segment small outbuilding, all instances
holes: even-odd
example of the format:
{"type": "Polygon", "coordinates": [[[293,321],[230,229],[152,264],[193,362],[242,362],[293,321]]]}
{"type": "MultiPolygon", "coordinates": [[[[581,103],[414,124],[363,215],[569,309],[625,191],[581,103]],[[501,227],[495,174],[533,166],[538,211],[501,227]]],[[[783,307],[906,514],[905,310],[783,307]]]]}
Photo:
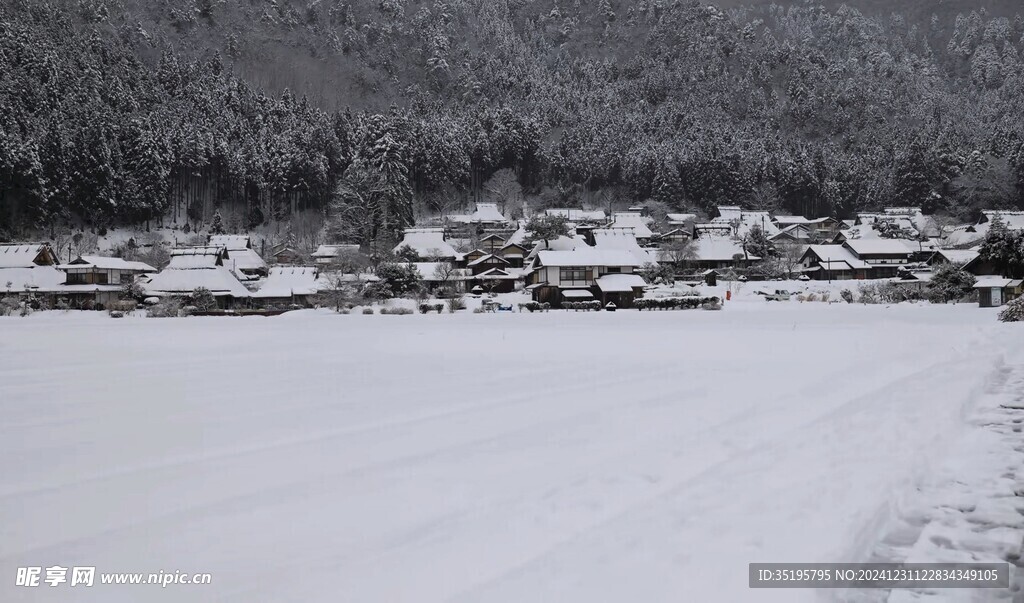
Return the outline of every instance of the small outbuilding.
{"type": "Polygon", "coordinates": [[[973,288],[979,292],[979,307],[999,307],[1021,296],[1024,291],[1024,280],[1018,279],[1012,279],[995,276],[983,276],[979,277],[973,288]]]}

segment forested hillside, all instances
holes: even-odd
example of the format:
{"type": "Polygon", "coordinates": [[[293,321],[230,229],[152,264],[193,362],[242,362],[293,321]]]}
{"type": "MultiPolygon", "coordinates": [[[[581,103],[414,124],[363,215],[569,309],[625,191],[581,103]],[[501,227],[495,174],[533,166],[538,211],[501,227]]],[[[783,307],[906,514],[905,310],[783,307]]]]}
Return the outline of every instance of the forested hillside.
{"type": "Polygon", "coordinates": [[[1024,207],[1024,19],[1007,17],[1006,3],[986,3],[994,12],[949,9],[923,18],[918,3],[908,3],[907,16],[807,5],[717,9],[692,0],[535,1],[531,0],[158,0],[11,0],[0,5],[0,237],[12,237],[65,220],[83,220],[97,227],[141,222],[202,223],[219,208],[239,216],[240,228],[304,213],[366,216],[365,222],[340,235],[359,241],[388,236],[418,215],[455,209],[474,199],[519,188],[532,205],[657,201],[675,208],[706,210],[721,202],[810,214],[838,214],[885,205],[919,205],[969,218],[981,207],[1024,207]]]}

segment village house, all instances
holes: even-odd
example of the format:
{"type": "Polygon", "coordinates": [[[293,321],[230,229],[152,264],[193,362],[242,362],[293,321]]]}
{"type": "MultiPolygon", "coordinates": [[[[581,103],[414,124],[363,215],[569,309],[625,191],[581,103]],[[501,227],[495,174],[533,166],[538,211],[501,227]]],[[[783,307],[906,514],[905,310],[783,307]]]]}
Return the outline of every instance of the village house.
{"type": "Polygon", "coordinates": [[[860,259],[850,249],[843,245],[810,245],[799,261],[802,273],[813,280],[831,280],[868,279],[871,266],[866,262],[860,259]]]}
{"type": "Polygon", "coordinates": [[[257,278],[266,276],[268,272],[267,264],[260,255],[252,248],[251,239],[246,235],[210,235],[208,245],[214,247],[223,247],[227,249],[230,257],[231,267],[234,271],[248,278],[257,278]]]}
{"type": "MultiPolygon", "coordinates": [[[[702,270],[715,269],[743,269],[748,268],[754,263],[761,260],[760,257],[745,251],[742,244],[730,237],[716,236],[703,236],[694,241],[693,257],[685,261],[686,266],[692,269],[702,270]]],[[[670,254],[662,254],[661,259],[662,263],[675,263],[670,254]]]]}
{"type": "Polygon", "coordinates": [[[527,287],[535,301],[558,305],[565,301],[599,300],[604,305],[612,303],[619,308],[630,308],[635,299],[642,297],[645,283],[642,277],[633,271],[641,265],[630,252],[616,249],[603,250],[586,246],[568,251],[540,251],[534,261],[533,270],[528,276],[527,287]]]}
{"type": "Polygon", "coordinates": [[[850,250],[856,258],[868,264],[871,268],[871,278],[889,278],[897,276],[899,266],[904,265],[910,262],[912,255],[905,242],[897,239],[856,239],[847,241],[842,245],[850,250]]]}
{"type": "Polygon", "coordinates": [[[657,243],[663,243],[687,241],[691,240],[693,237],[692,229],[682,228],[676,228],[663,233],[655,234],[653,241],[657,243]]]}
{"type": "Polygon", "coordinates": [[[723,238],[733,236],[734,230],[731,224],[724,222],[712,222],[708,223],[698,223],[694,224],[694,238],[713,237],[719,237],[723,238]]]}
{"type": "Polygon", "coordinates": [[[997,276],[981,276],[977,280],[973,288],[979,293],[979,307],[999,307],[1021,296],[1024,292],[1024,280],[1018,279],[1010,279],[997,276]]]}
{"type": "Polygon", "coordinates": [[[404,230],[403,240],[394,247],[392,251],[397,254],[403,247],[411,250],[424,260],[454,262],[462,257],[446,239],[444,229],[438,228],[410,228],[404,230]]]}
{"type": "Polygon", "coordinates": [[[488,229],[504,229],[508,227],[510,222],[501,212],[496,203],[476,203],[474,212],[470,214],[455,214],[447,217],[448,223],[454,227],[460,227],[463,231],[469,227],[473,227],[479,232],[488,229]]]}
{"type": "Polygon", "coordinates": [[[494,253],[506,245],[506,239],[500,235],[495,233],[491,233],[479,239],[479,248],[489,253],[494,253]]]}
{"type": "Polygon", "coordinates": [[[936,267],[945,264],[950,264],[963,267],[977,259],[979,252],[975,249],[937,249],[926,262],[930,267],[936,267]]]}
{"type": "Polygon", "coordinates": [[[515,243],[508,243],[495,253],[507,261],[512,268],[522,268],[524,265],[524,261],[528,251],[523,245],[515,243]]]}
{"type": "Polygon", "coordinates": [[[57,258],[53,250],[48,243],[18,243],[14,244],[0,244],[0,296],[15,295],[21,297],[39,297],[52,301],[54,296],[63,289],[66,274],[56,268],[57,258]]]}
{"type": "Polygon", "coordinates": [[[692,236],[692,228],[697,220],[696,214],[688,213],[668,213],[666,216],[666,222],[668,226],[674,229],[678,229],[689,230],[692,236]]]}
{"type": "Polygon", "coordinates": [[[282,244],[274,248],[272,252],[272,256],[274,263],[282,265],[291,265],[300,264],[305,261],[304,254],[288,244],[282,244]]]}
{"type": "Polygon", "coordinates": [[[889,278],[898,276],[900,267],[907,265],[911,257],[911,253],[904,242],[897,239],[851,239],[840,245],[810,245],[800,261],[803,273],[814,280],[835,280],[889,278]]]}
{"type": "Polygon", "coordinates": [[[786,226],[777,233],[768,239],[773,242],[784,242],[806,244],[813,242],[815,238],[812,234],[811,227],[805,223],[799,223],[786,226]]]}
{"type": "Polygon", "coordinates": [[[331,245],[321,244],[311,256],[316,265],[323,268],[339,264],[347,257],[351,257],[357,255],[360,250],[358,244],[335,244],[331,245]]]}
{"type": "Polygon", "coordinates": [[[608,222],[607,213],[603,210],[588,210],[572,208],[551,208],[544,210],[544,215],[549,216],[560,216],[566,219],[566,221],[578,225],[583,224],[602,225],[608,222]]]}
{"type": "Polygon", "coordinates": [[[732,226],[734,230],[732,234],[741,238],[747,235],[754,226],[759,227],[766,236],[771,237],[778,233],[780,229],[773,221],[769,211],[763,210],[744,210],[737,206],[718,206],[719,216],[710,221],[714,224],[724,224],[732,226]]]}
{"type": "Polygon", "coordinates": [[[247,303],[252,295],[225,264],[229,257],[227,249],[223,247],[187,247],[172,250],[169,266],[159,273],[149,276],[142,280],[141,284],[148,295],[159,297],[171,296],[176,297],[190,297],[197,288],[205,288],[213,294],[220,308],[227,308],[247,303]]]}
{"type": "Polygon", "coordinates": [[[118,301],[125,287],[134,283],[140,276],[157,272],[155,268],[144,263],[129,261],[119,258],[88,255],[79,257],[67,264],[58,266],[66,275],[65,285],[60,292],[73,307],[82,307],[88,304],[101,308],[118,301]]]}
{"type": "Polygon", "coordinates": [[[293,266],[276,266],[270,268],[267,279],[263,282],[259,290],[252,293],[253,300],[265,306],[272,305],[297,305],[305,307],[312,307],[319,290],[317,283],[318,271],[317,267],[293,266]]]}
{"type": "Polygon", "coordinates": [[[633,234],[637,241],[643,244],[649,243],[653,236],[653,233],[648,225],[647,221],[639,211],[631,212],[617,212],[613,213],[612,221],[606,228],[616,228],[614,229],[629,228],[633,229],[633,234]]]}

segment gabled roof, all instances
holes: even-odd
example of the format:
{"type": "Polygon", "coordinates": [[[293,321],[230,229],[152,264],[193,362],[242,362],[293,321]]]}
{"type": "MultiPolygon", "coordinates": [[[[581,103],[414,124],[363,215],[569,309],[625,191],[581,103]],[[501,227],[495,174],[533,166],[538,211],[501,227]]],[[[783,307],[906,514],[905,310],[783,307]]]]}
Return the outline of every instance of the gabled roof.
{"type": "Polygon", "coordinates": [[[505,222],[509,221],[501,213],[498,209],[496,203],[477,203],[475,212],[467,215],[452,215],[448,217],[452,222],[466,223],[484,223],[505,222]]]}
{"type": "Polygon", "coordinates": [[[335,258],[347,253],[359,253],[359,245],[355,244],[336,244],[332,245],[319,245],[317,249],[310,257],[324,259],[335,258]]]}
{"type": "Polygon", "coordinates": [[[173,269],[193,269],[210,268],[223,265],[223,261],[227,256],[227,252],[225,248],[219,247],[188,247],[172,249],[168,268],[173,269]]]}
{"type": "Polygon", "coordinates": [[[403,240],[392,249],[397,252],[402,246],[407,246],[424,258],[454,258],[458,256],[457,252],[445,239],[444,230],[439,228],[405,229],[403,240]]]}
{"type": "Polygon", "coordinates": [[[606,228],[604,229],[595,229],[593,233],[595,244],[595,248],[605,250],[610,249],[626,251],[633,255],[640,266],[650,262],[656,262],[657,258],[639,245],[636,237],[632,228],[606,228]]]}
{"type": "Polygon", "coordinates": [[[856,257],[852,251],[843,245],[809,245],[801,259],[805,258],[810,254],[816,257],[821,265],[827,265],[833,262],[843,262],[853,269],[867,269],[871,266],[856,257]]]}
{"type": "Polygon", "coordinates": [[[1015,230],[1024,230],[1024,211],[996,210],[983,210],[983,214],[989,223],[997,216],[1005,223],[1008,229],[1015,230]]]}
{"type": "Polygon", "coordinates": [[[541,266],[559,267],[564,266],[608,266],[637,267],[643,265],[630,252],[621,250],[602,250],[592,247],[586,246],[569,251],[539,251],[538,258],[541,266]]]}
{"type": "Polygon", "coordinates": [[[316,284],[318,273],[317,269],[312,267],[288,266],[284,267],[272,267],[267,278],[259,290],[251,295],[255,298],[287,298],[293,295],[311,295],[317,293],[319,289],[316,284]]]}
{"type": "Polygon", "coordinates": [[[503,243],[507,240],[500,235],[495,233],[492,233],[481,238],[480,240],[481,242],[493,239],[501,240],[503,243]]]}
{"type": "Polygon", "coordinates": [[[230,261],[238,271],[257,271],[266,269],[267,265],[260,255],[254,250],[250,248],[244,248],[231,251],[229,257],[230,261]]]}
{"type": "Polygon", "coordinates": [[[697,217],[696,214],[688,213],[667,213],[666,217],[669,223],[673,225],[679,225],[683,223],[695,221],[697,217]]]}
{"type": "Polygon", "coordinates": [[[467,264],[469,266],[474,266],[494,261],[498,262],[505,265],[509,265],[509,261],[497,255],[493,254],[487,254],[467,264]]]}
{"type": "Polygon", "coordinates": [[[978,250],[970,249],[940,249],[934,252],[932,260],[938,257],[945,259],[949,263],[961,265],[965,265],[979,256],[978,250]]]}
{"type": "Polygon", "coordinates": [[[858,256],[871,255],[896,255],[909,256],[909,251],[905,243],[899,239],[887,239],[879,238],[877,239],[849,239],[844,244],[858,256]]]}
{"type": "Polygon", "coordinates": [[[155,268],[142,262],[128,261],[121,258],[89,255],[83,255],[68,263],[57,267],[62,270],[89,268],[94,268],[102,270],[116,270],[140,272],[157,272],[155,268]]]}
{"type": "Polygon", "coordinates": [[[249,235],[222,234],[220,235],[211,235],[209,238],[209,245],[214,246],[223,247],[231,251],[247,249],[251,249],[251,241],[249,235]]]}
{"type": "Polygon", "coordinates": [[[635,238],[648,239],[652,237],[653,233],[648,226],[645,220],[639,212],[614,212],[610,227],[615,228],[633,228],[635,238]]]}
{"type": "Polygon", "coordinates": [[[506,271],[499,268],[492,268],[492,269],[471,277],[473,280],[482,279],[513,280],[519,279],[519,276],[511,274],[506,271]]]}
{"type": "Polygon", "coordinates": [[[237,298],[243,298],[250,297],[250,293],[227,267],[218,265],[210,267],[183,269],[168,268],[157,274],[150,276],[148,282],[143,284],[143,288],[152,295],[182,295],[189,294],[197,288],[202,287],[208,289],[215,296],[229,296],[237,298]]]}
{"type": "Polygon", "coordinates": [[[607,220],[607,216],[604,210],[588,210],[572,208],[552,208],[544,210],[545,215],[552,216],[563,216],[567,221],[574,222],[603,222],[607,220]]]}
{"type": "Polygon", "coordinates": [[[48,243],[20,243],[16,244],[0,244],[0,268],[11,268],[50,265],[56,263],[56,258],[48,243]]]}
{"type": "Polygon", "coordinates": [[[695,240],[695,249],[696,259],[704,261],[731,261],[738,255],[750,260],[760,260],[760,257],[749,253],[745,254],[742,246],[739,242],[727,237],[717,237],[709,236],[695,240]]]}
{"type": "Polygon", "coordinates": [[[50,265],[38,266],[34,265],[30,267],[18,267],[0,268],[0,296],[8,291],[7,283],[10,283],[9,291],[13,293],[21,292],[27,289],[37,292],[59,292],[63,289],[67,274],[59,270],[54,266],[50,265]]]}

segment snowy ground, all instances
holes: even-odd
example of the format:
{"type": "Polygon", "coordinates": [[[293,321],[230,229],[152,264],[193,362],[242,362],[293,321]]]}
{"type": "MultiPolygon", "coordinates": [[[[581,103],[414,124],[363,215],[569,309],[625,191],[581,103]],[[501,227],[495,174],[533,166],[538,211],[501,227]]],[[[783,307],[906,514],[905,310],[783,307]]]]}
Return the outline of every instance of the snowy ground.
{"type": "Polygon", "coordinates": [[[0,322],[0,601],[434,602],[617,601],[792,602],[854,598],[850,593],[747,589],[747,563],[937,559],[935,547],[989,561],[1020,548],[1022,519],[1011,502],[1017,483],[1015,415],[1000,416],[1000,405],[1023,405],[1024,330],[972,305],[943,306],[768,303],[752,298],[718,311],[368,316],[309,311],[269,318],[110,319],[100,314],[46,313],[0,322]],[[98,572],[211,572],[212,585],[15,588],[15,567],[95,565],[98,572]]]}

